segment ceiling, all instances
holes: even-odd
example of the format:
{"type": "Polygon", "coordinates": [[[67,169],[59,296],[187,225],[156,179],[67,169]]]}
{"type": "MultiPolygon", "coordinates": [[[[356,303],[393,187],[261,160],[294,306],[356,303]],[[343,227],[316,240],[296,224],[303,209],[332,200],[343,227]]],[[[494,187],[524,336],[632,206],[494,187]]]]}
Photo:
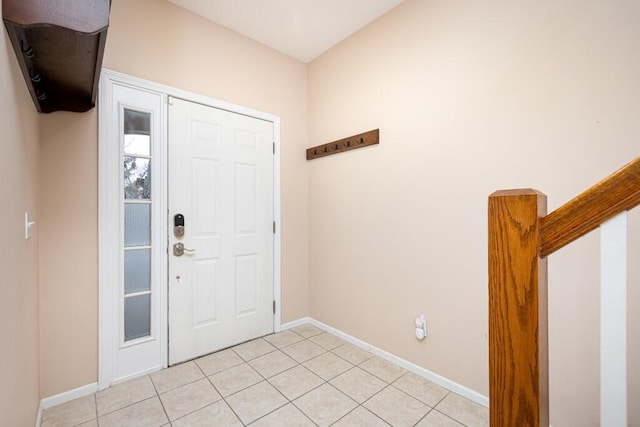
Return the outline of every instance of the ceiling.
{"type": "Polygon", "coordinates": [[[405,0],[168,0],[173,3],[202,16],[207,19],[248,37],[306,63],[310,61],[399,4],[405,0]]]}

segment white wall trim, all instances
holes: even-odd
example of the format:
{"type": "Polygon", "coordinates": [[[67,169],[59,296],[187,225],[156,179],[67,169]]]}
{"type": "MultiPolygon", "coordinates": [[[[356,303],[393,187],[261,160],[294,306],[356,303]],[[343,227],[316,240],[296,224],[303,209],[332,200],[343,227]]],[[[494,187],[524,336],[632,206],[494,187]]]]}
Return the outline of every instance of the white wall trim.
{"type": "Polygon", "coordinates": [[[310,324],[331,333],[356,346],[416,374],[441,386],[466,398],[485,407],[489,407],[489,398],[458,383],[388,352],[314,319],[310,317],[305,317],[282,325],[283,330],[292,328],[306,324],[310,324]]]}
{"type": "Polygon", "coordinates": [[[98,360],[99,364],[98,383],[105,387],[110,383],[113,376],[113,365],[112,361],[113,341],[112,336],[113,310],[106,307],[113,307],[115,303],[110,292],[105,284],[118,280],[113,264],[118,263],[118,254],[112,250],[112,236],[116,235],[118,230],[114,228],[113,221],[103,221],[108,212],[104,202],[114,197],[111,187],[105,184],[110,180],[110,174],[105,165],[111,163],[111,151],[107,150],[104,141],[113,140],[112,127],[105,124],[101,117],[107,109],[113,111],[113,99],[111,90],[107,90],[107,79],[102,75],[100,83],[100,96],[98,100],[99,117],[98,122],[98,209],[99,221],[98,225],[99,241],[99,266],[98,277],[99,299],[99,345],[98,360]]]}
{"type": "Polygon", "coordinates": [[[48,397],[41,399],[39,404],[35,427],[40,427],[42,422],[43,413],[45,410],[58,405],[66,403],[75,399],[91,395],[98,391],[98,383],[96,382],[81,387],[48,397]]]}
{"type": "Polygon", "coordinates": [[[281,328],[281,307],[282,303],[281,292],[281,232],[282,228],[281,217],[281,195],[280,150],[280,118],[274,115],[272,119],[274,131],[274,138],[275,150],[273,170],[273,174],[274,220],[276,224],[276,232],[274,236],[274,267],[273,274],[274,288],[273,297],[276,302],[276,309],[274,315],[274,332],[280,332],[281,328]]]}
{"type": "Polygon", "coordinates": [[[42,419],[43,412],[44,410],[42,404],[42,399],[39,403],[38,411],[36,420],[35,427],[40,427],[42,419]]]}
{"type": "Polygon", "coordinates": [[[284,323],[286,324],[281,325],[281,329],[284,330],[290,329],[306,324],[310,324],[313,320],[312,318],[308,317],[304,317],[290,322],[284,323]]]}
{"type": "MultiPolygon", "coordinates": [[[[263,120],[273,122],[273,137],[275,146],[273,194],[274,198],[274,219],[276,223],[276,232],[274,236],[274,299],[276,303],[276,312],[274,316],[274,332],[281,331],[281,235],[282,225],[281,220],[280,129],[280,120],[279,116],[216,99],[110,70],[104,68],[101,73],[101,88],[98,109],[112,109],[113,100],[108,92],[101,89],[108,82],[163,94],[165,98],[170,96],[263,120]]],[[[112,314],[103,309],[102,304],[104,300],[112,304],[103,286],[99,285],[100,310],[99,315],[99,384],[102,389],[113,382],[112,350],[112,337],[109,328],[103,333],[103,325],[112,324],[112,314]]],[[[103,237],[117,232],[99,222],[99,283],[106,283],[105,280],[113,280],[113,260],[114,254],[110,254],[103,245],[103,237]]],[[[161,299],[163,324],[167,326],[167,286],[162,286],[161,299]]],[[[100,183],[108,177],[110,172],[101,167],[103,151],[99,148],[99,191],[103,191],[100,183]]],[[[163,328],[161,339],[163,343],[163,367],[167,366],[167,354],[168,345],[167,328],[163,328]]],[[[111,130],[99,122],[99,143],[112,137],[111,130]]],[[[163,126],[166,132],[167,120],[165,104],[162,113],[163,126]]],[[[166,212],[166,191],[162,193],[163,212],[166,212]]],[[[166,156],[162,156],[163,167],[166,172],[166,156]]],[[[166,133],[161,137],[166,151],[166,133]]],[[[161,274],[166,275],[166,262],[161,274]]],[[[164,220],[165,228],[168,221],[164,220]]]]}
{"type": "Polygon", "coordinates": [[[50,408],[61,404],[66,403],[72,400],[83,397],[88,396],[98,391],[98,383],[96,382],[71,390],[55,395],[45,398],[41,399],[40,405],[43,411],[50,408]]]}
{"type": "Polygon", "coordinates": [[[156,372],[166,368],[166,366],[156,366],[145,370],[133,373],[129,375],[113,379],[111,385],[115,385],[137,378],[156,372]]]}

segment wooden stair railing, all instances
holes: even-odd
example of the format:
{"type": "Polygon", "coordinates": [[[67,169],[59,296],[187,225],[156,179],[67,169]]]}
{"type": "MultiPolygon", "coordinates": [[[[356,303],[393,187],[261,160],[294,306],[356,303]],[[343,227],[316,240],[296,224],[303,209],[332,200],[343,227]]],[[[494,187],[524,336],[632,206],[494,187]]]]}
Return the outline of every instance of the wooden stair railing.
{"type": "Polygon", "coordinates": [[[498,191],[490,195],[488,205],[489,337],[489,382],[490,424],[494,427],[534,426],[549,426],[547,291],[547,256],[596,228],[609,219],[640,204],[640,157],[548,215],[545,194],[529,189],[498,191]]]}

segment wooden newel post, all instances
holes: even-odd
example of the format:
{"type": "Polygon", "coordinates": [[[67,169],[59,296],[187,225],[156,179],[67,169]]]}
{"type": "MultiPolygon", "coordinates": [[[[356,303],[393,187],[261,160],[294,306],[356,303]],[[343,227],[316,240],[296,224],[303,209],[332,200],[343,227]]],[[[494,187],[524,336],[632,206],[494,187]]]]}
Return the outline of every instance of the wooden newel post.
{"type": "Polygon", "coordinates": [[[546,259],[540,259],[540,219],[546,215],[546,196],[533,189],[497,191],[489,197],[488,213],[489,217],[488,256],[489,260],[489,336],[490,422],[492,427],[548,426],[549,421],[548,382],[547,273],[546,259]]]}

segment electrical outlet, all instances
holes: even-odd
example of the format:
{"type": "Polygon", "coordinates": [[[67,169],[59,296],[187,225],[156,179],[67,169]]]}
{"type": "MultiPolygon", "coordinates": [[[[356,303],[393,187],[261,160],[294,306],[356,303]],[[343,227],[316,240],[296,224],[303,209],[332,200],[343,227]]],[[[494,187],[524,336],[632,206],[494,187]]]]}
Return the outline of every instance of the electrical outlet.
{"type": "Polygon", "coordinates": [[[415,334],[417,339],[419,340],[423,340],[426,336],[427,332],[426,325],[426,320],[424,314],[421,314],[415,318],[415,334]]]}

